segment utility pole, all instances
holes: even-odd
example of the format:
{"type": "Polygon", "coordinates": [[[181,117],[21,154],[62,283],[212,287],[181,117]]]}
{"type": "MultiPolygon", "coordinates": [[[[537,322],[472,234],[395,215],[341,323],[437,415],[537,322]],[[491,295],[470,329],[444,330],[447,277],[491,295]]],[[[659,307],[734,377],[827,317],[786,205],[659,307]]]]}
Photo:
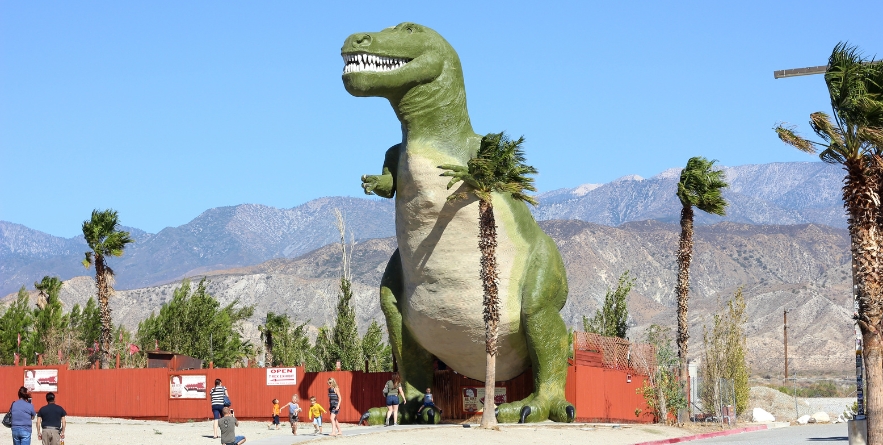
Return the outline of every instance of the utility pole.
{"type": "Polygon", "coordinates": [[[783,330],[784,334],[784,377],[787,382],[788,376],[788,357],[787,336],[787,332],[788,328],[787,321],[787,313],[790,312],[786,309],[787,310],[783,310],[784,326],[783,330]]]}

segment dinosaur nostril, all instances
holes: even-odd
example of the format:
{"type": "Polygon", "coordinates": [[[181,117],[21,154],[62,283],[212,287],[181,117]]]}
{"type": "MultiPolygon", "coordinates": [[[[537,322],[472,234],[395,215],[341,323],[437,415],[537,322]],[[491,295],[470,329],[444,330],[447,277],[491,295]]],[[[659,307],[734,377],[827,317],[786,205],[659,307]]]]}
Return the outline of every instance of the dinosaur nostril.
{"type": "Polygon", "coordinates": [[[369,46],[371,43],[371,36],[367,34],[354,38],[353,43],[353,47],[360,47],[369,46]]]}

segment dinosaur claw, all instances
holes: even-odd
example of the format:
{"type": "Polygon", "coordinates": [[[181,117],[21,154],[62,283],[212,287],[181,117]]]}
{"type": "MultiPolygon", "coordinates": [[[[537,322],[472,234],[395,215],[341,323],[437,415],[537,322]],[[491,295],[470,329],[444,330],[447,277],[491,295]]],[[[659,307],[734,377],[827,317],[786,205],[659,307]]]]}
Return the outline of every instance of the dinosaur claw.
{"type": "Polygon", "coordinates": [[[575,419],[575,407],[572,405],[568,405],[565,409],[566,414],[567,416],[568,422],[573,422],[575,419]]]}
{"type": "Polygon", "coordinates": [[[363,421],[364,423],[365,421],[367,426],[367,421],[370,415],[370,413],[366,411],[361,417],[358,423],[358,425],[362,425],[363,421]]]}
{"type": "Polygon", "coordinates": [[[499,414],[499,407],[497,406],[494,411],[496,412],[494,412],[495,418],[497,418],[498,420],[499,414]]]}
{"type": "Polygon", "coordinates": [[[527,422],[526,421],[527,417],[531,414],[531,410],[530,406],[526,405],[522,407],[520,414],[520,418],[518,423],[522,424],[527,422]]]}

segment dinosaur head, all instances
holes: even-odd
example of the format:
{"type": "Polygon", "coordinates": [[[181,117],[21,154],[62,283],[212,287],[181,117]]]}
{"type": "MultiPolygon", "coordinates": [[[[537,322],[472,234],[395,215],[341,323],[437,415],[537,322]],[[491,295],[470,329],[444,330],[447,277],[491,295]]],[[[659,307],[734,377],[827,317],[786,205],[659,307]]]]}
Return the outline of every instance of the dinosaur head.
{"type": "Polygon", "coordinates": [[[407,22],[375,33],[358,33],[350,35],[345,41],[341,52],[345,65],[342,77],[346,89],[350,94],[360,97],[384,97],[390,99],[401,98],[412,89],[418,86],[431,83],[442,77],[446,70],[455,69],[462,85],[462,73],[458,56],[449,43],[440,35],[432,29],[416,24],[407,22]]]}

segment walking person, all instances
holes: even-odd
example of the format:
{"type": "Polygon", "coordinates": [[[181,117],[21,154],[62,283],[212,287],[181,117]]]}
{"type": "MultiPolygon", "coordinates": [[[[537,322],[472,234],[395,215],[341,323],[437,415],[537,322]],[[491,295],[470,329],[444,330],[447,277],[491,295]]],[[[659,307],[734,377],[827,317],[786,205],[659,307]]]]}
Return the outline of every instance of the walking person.
{"type": "Polygon", "coordinates": [[[292,397],[291,402],[286,405],[287,406],[281,408],[280,412],[285,409],[289,409],[289,420],[293,436],[297,434],[297,428],[299,421],[299,415],[301,411],[299,404],[299,397],[296,393],[292,397]]]}
{"type": "Polygon", "coordinates": [[[13,441],[13,445],[31,445],[32,421],[36,415],[33,406],[30,401],[30,394],[27,388],[23,386],[18,391],[18,399],[12,403],[10,410],[12,422],[11,431],[13,441]]]}
{"type": "Polygon", "coordinates": [[[326,412],[324,408],[320,405],[319,405],[315,396],[310,397],[310,407],[308,413],[309,419],[313,422],[314,428],[314,434],[322,434],[322,413],[326,412]]]}
{"type": "Polygon", "coordinates": [[[237,436],[235,433],[235,427],[238,426],[238,420],[234,417],[233,412],[229,407],[223,407],[222,412],[223,416],[218,422],[221,432],[221,443],[224,445],[240,445],[246,442],[246,438],[243,436],[237,436]]]}
{"type": "Polygon", "coordinates": [[[342,435],[342,432],[338,420],[338,416],[340,408],[340,399],[341,401],[339,385],[334,378],[328,378],[328,385],[329,409],[331,424],[331,436],[342,435]],[[337,433],[334,432],[336,428],[337,433]]]}
{"type": "Polygon", "coordinates": [[[400,403],[405,404],[405,394],[402,387],[400,374],[396,372],[392,374],[391,379],[387,381],[383,391],[383,393],[386,397],[386,401],[387,409],[385,426],[390,426],[390,417],[392,417],[392,425],[397,425],[398,419],[398,408],[400,403]],[[398,396],[401,395],[401,400],[398,396]]]}
{"type": "Polygon", "coordinates": [[[271,430],[275,425],[275,429],[278,430],[280,423],[280,418],[281,410],[278,399],[272,399],[273,408],[273,412],[271,422],[269,426],[271,430]]]}
{"type": "Polygon", "coordinates": [[[215,384],[210,393],[211,402],[213,417],[213,438],[220,438],[219,427],[219,420],[223,415],[223,409],[229,405],[229,395],[226,388],[222,384],[221,379],[216,379],[215,384]]]}
{"type": "Polygon", "coordinates": [[[49,391],[46,395],[47,405],[43,406],[37,413],[37,434],[43,445],[60,445],[65,436],[66,422],[66,411],[60,406],[55,403],[55,394],[49,391]]]}

